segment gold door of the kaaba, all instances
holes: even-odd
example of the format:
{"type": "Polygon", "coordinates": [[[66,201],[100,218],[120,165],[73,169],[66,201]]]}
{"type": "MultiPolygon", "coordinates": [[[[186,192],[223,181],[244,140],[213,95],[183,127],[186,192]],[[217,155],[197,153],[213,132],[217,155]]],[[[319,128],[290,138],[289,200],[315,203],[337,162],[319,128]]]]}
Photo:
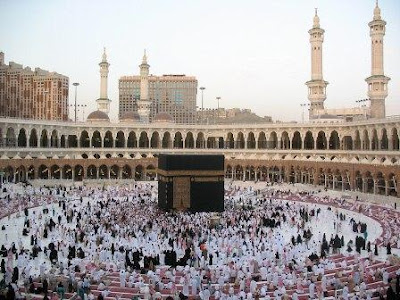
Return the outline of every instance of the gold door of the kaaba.
{"type": "Polygon", "coordinates": [[[190,179],[189,175],[184,177],[174,177],[173,180],[173,208],[179,210],[185,210],[190,208],[190,179]]]}

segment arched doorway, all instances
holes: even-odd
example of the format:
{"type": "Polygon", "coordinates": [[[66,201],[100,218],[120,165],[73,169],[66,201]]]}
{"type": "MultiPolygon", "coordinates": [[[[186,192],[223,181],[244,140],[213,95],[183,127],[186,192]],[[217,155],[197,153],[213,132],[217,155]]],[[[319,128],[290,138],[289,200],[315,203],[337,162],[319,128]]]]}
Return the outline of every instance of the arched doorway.
{"type": "Polygon", "coordinates": [[[171,136],[169,132],[165,132],[163,136],[162,143],[162,148],[167,149],[171,148],[171,136]]]}
{"type": "Polygon", "coordinates": [[[113,148],[114,146],[114,141],[113,136],[111,132],[112,131],[107,131],[105,134],[103,147],[106,148],[113,148]]]}
{"type": "Polygon", "coordinates": [[[150,145],[152,149],[156,149],[159,148],[160,144],[160,137],[158,132],[153,132],[150,143],[150,145]]]}
{"type": "Polygon", "coordinates": [[[38,145],[38,139],[36,129],[32,129],[30,134],[29,141],[29,146],[32,147],[37,147],[38,145]]]}
{"type": "Polygon", "coordinates": [[[329,149],[333,150],[337,150],[340,149],[340,140],[337,131],[332,131],[330,136],[329,143],[329,149]]]}
{"type": "Polygon", "coordinates": [[[325,134],[325,132],[321,131],[318,134],[316,144],[318,150],[327,149],[327,140],[325,134]]]}
{"type": "Polygon", "coordinates": [[[47,130],[43,129],[42,132],[40,142],[40,147],[43,148],[47,148],[48,146],[48,137],[47,130]]]}
{"type": "Polygon", "coordinates": [[[266,149],[267,147],[267,145],[266,136],[264,132],[260,132],[258,138],[258,148],[261,149],[266,149]]]}
{"type": "Polygon", "coordinates": [[[301,149],[302,147],[302,143],[301,136],[299,131],[295,131],[292,139],[292,149],[301,149]]]}
{"type": "Polygon", "coordinates": [[[131,167],[127,165],[125,165],[122,170],[122,179],[130,179],[132,178],[132,174],[131,167]]]}
{"type": "Polygon", "coordinates": [[[113,165],[112,167],[111,165],[110,172],[110,179],[118,179],[119,177],[119,166],[115,165],[113,165]]]}
{"type": "Polygon", "coordinates": [[[135,180],[139,180],[138,181],[143,179],[144,172],[143,171],[143,166],[139,165],[135,167],[135,180]]]}
{"type": "Polygon", "coordinates": [[[309,150],[315,149],[314,148],[314,139],[312,134],[311,131],[307,131],[304,139],[304,149],[309,150]]]}
{"type": "Polygon", "coordinates": [[[192,132],[188,132],[185,139],[185,148],[193,149],[194,147],[194,138],[192,132]]]}
{"type": "Polygon", "coordinates": [[[27,145],[27,141],[26,132],[24,128],[21,128],[19,132],[18,139],[18,147],[26,147],[27,145]]]}
{"type": "Polygon", "coordinates": [[[247,139],[247,148],[250,149],[255,149],[256,145],[255,137],[253,132],[249,132],[247,139]]]}
{"type": "Polygon", "coordinates": [[[102,144],[102,140],[99,130],[98,132],[97,130],[93,132],[92,139],[91,138],[92,147],[97,148],[101,148],[102,144]]]}
{"type": "Polygon", "coordinates": [[[89,148],[90,146],[90,141],[89,137],[88,132],[84,130],[85,131],[82,131],[80,138],[80,147],[85,148],[89,148]]]}
{"type": "Polygon", "coordinates": [[[135,132],[131,131],[128,136],[127,147],[130,148],[136,148],[137,146],[137,140],[135,132]]]}
{"type": "MultiPolygon", "coordinates": [[[[79,165],[76,165],[74,169],[74,180],[77,181],[82,181],[84,177],[84,170],[83,166],[79,165]]],[[[96,171],[93,173],[96,174],[96,171]]],[[[97,169],[94,167],[93,165],[94,169],[97,169]]]]}
{"type": "Polygon", "coordinates": [[[182,134],[180,132],[176,132],[175,134],[174,141],[174,148],[179,148],[179,149],[183,148],[183,141],[182,134]]]}
{"type": "Polygon", "coordinates": [[[125,146],[125,139],[124,132],[120,131],[118,131],[116,138],[115,144],[116,148],[124,148],[125,146]]]}
{"type": "Polygon", "coordinates": [[[147,133],[144,131],[142,131],[140,135],[139,142],[139,148],[149,148],[149,139],[147,133]]]}

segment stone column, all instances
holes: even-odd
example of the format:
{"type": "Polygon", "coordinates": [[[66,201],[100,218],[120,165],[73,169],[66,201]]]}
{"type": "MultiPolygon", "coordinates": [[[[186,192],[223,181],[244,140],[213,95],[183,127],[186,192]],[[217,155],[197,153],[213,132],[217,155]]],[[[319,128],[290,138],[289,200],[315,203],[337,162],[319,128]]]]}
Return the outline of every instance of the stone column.
{"type": "Polygon", "coordinates": [[[396,188],[395,186],[396,190],[397,196],[398,198],[400,194],[400,180],[398,180],[397,176],[396,178],[396,188]]]}
{"type": "Polygon", "coordinates": [[[393,151],[393,141],[391,136],[389,137],[388,138],[388,149],[389,151],[393,151]]]}
{"type": "Polygon", "coordinates": [[[388,180],[385,180],[385,196],[388,196],[389,194],[389,185],[388,180]]]}

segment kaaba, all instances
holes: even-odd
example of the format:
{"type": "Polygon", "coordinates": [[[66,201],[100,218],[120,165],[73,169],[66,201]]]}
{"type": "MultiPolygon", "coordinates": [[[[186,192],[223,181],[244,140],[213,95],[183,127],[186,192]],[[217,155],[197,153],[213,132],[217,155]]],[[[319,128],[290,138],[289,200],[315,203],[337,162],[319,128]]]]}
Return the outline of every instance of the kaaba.
{"type": "Polygon", "coordinates": [[[160,154],[158,160],[158,206],[164,210],[186,210],[194,212],[220,212],[224,210],[224,155],[184,155],[160,154]]]}

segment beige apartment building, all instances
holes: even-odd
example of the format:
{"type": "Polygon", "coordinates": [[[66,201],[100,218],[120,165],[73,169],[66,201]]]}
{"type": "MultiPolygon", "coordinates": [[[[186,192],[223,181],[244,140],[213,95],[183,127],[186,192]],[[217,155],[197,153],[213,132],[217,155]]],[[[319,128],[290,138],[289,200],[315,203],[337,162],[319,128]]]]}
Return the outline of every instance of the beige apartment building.
{"type": "Polygon", "coordinates": [[[188,124],[194,124],[196,120],[196,103],[197,87],[198,83],[196,78],[192,76],[180,75],[163,75],[161,76],[149,75],[141,69],[148,70],[147,57],[144,55],[144,63],[140,64],[141,72],[141,76],[124,76],[119,79],[119,118],[123,118],[124,114],[131,112],[138,112],[138,106],[141,101],[148,101],[150,108],[148,121],[152,121],[155,115],[159,113],[167,113],[173,118],[175,123],[188,124]],[[141,95],[141,85],[143,91],[143,85],[146,85],[146,93],[141,95]]]}
{"type": "Polygon", "coordinates": [[[55,72],[50,72],[36,67],[34,71],[29,67],[23,67],[23,65],[11,62],[7,65],[4,60],[4,53],[0,52],[0,116],[27,119],[50,120],[55,120],[64,121],[68,120],[68,102],[69,78],[55,72]]]}

